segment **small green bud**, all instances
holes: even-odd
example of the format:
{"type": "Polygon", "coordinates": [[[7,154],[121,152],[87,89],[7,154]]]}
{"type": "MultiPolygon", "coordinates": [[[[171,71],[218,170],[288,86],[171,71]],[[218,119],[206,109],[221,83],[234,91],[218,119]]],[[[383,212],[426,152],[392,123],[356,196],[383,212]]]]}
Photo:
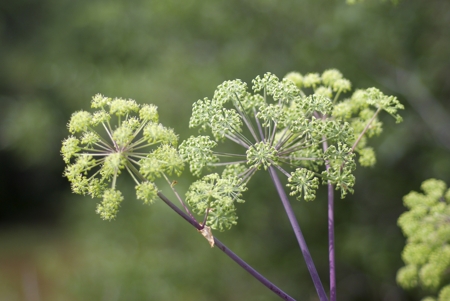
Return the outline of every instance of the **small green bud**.
{"type": "Polygon", "coordinates": [[[419,277],[422,284],[426,287],[430,289],[435,289],[439,287],[441,276],[441,270],[439,269],[439,265],[430,263],[428,263],[421,268],[419,273],[419,277]]]}
{"type": "Polygon", "coordinates": [[[351,102],[347,100],[336,104],[333,109],[332,116],[336,118],[347,120],[348,120],[351,118],[353,111],[353,107],[351,102]]]}
{"type": "Polygon", "coordinates": [[[143,134],[144,138],[146,139],[148,143],[153,144],[159,143],[167,140],[166,134],[167,136],[168,131],[162,124],[158,124],[151,122],[150,122],[144,127],[143,134]]]}
{"type": "Polygon", "coordinates": [[[63,144],[61,149],[61,153],[63,157],[64,162],[68,164],[70,163],[70,159],[75,156],[75,154],[79,152],[81,149],[79,146],[80,141],[76,138],[73,136],[69,137],[63,141],[63,144]]]}
{"type": "Polygon", "coordinates": [[[83,111],[79,111],[74,113],[73,113],[69,122],[68,126],[69,132],[73,134],[78,132],[82,132],[85,131],[91,126],[92,116],[89,112],[83,111]]]}
{"type": "Polygon", "coordinates": [[[321,83],[321,79],[319,74],[317,73],[307,73],[303,78],[303,83],[304,87],[310,88],[308,87],[314,88],[321,83]]]}
{"type": "Polygon", "coordinates": [[[71,188],[73,193],[84,195],[87,193],[89,193],[89,181],[86,177],[81,175],[82,174],[77,174],[77,175],[71,178],[68,177],[68,178],[71,182],[71,188]]]}
{"type": "Polygon", "coordinates": [[[134,132],[132,128],[125,123],[124,123],[116,129],[113,133],[113,139],[118,147],[122,149],[129,145],[134,138],[134,132]]]}
{"type": "Polygon", "coordinates": [[[236,209],[234,203],[237,202],[245,202],[240,197],[246,188],[237,177],[225,177],[221,178],[218,174],[214,173],[206,176],[192,184],[186,194],[186,200],[196,213],[201,214],[206,214],[208,211],[207,225],[214,229],[222,231],[230,228],[237,223],[236,209]]]}
{"type": "Polygon", "coordinates": [[[332,96],[332,92],[331,88],[322,86],[321,86],[316,89],[315,94],[318,95],[329,98],[333,97],[332,96]]]}
{"type": "Polygon", "coordinates": [[[316,196],[316,191],[319,186],[319,181],[317,177],[315,177],[314,173],[304,168],[297,168],[288,179],[289,184],[286,186],[291,187],[292,193],[291,191],[290,195],[294,195],[298,194],[297,198],[299,201],[303,195],[304,201],[313,201],[316,196]]]}
{"type": "Polygon", "coordinates": [[[139,109],[139,105],[133,100],[127,100],[120,98],[114,98],[110,103],[110,114],[114,114],[117,116],[124,116],[133,112],[137,112],[139,109]]]}
{"type": "Polygon", "coordinates": [[[319,112],[323,114],[324,115],[331,115],[331,114],[333,107],[332,101],[329,98],[322,95],[314,94],[313,94],[300,101],[302,102],[302,106],[307,113],[307,115],[311,115],[315,112],[319,112]]]}
{"type": "Polygon", "coordinates": [[[139,172],[147,179],[153,182],[156,178],[161,176],[161,173],[163,169],[162,167],[163,163],[152,153],[152,154],[147,155],[147,157],[139,161],[140,167],[140,168],[139,172]]]}
{"type": "Polygon", "coordinates": [[[190,138],[180,144],[179,149],[179,153],[181,157],[184,161],[188,162],[190,166],[190,170],[194,175],[199,176],[204,167],[208,165],[219,161],[218,157],[214,154],[212,150],[217,144],[215,141],[211,140],[209,136],[196,136],[198,137],[191,136],[190,138]]]}
{"type": "Polygon", "coordinates": [[[92,123],[93,126],[96,126],[102,123],[107,122],[110,120],[111,116],[110,114],[103,110],[98,111],[94,112],[91,123],[92,123]]]}
{"type": "Polygon", "coordinates": [[[113,189],[108,189],[104,191],[103,197],[103,201],[99,204],[98,204],[96,212],[100,215],[102,219],[107,220],[111,220],[115,218],[119,210],[120,205],[123,200],[123,197],[121,192],[117,190],[113,189]]]}
{"type": "Polygon", "coordinates": [[[433,179],[428,179],[422,183],[421,188],[425,193],[427,195],[432,198],[437,200],[438,199],[444,194],[447,188],[447,186],[444,181],[433,179]]]}
{"type": "Polygon", "coordinates": [[[335,82],[343,78],[343,76],[341,72],[336,69],[331,69],[324,71],[322,75],[322,80],[324,85],[331,87],[333,86],[335,82]]]}
{"type": "Polygon", "coordinates": [[[247,156],[247,164],[254,168],[259,169],[262,165],[266,170],[270,166],[277,161],[276,154],[277,156],[277,151],[274,147],[267,143],[263,142],[253,144],[246,152],[247,156]]]}
{"type": "Polygon", "coordinates": [[[336,81],[332,84],[333,91],[337,92],[339,91],[343,92],[347,92],[351,90],[351,84],[349,80],[345,79],[340,79],[336,81]]]}
{"type": "Polygon", "coordinates": [[[142,106],[139,112],[139,116],[141,120],[150,122],[157,123],[159,118],[159,116],[157,110],[157,106],[151,104],[147,104],[142,106]]]}
{"type": "Polygon", "coordinates": [[[141,122],[137,117],[133,116],[128,118],[122,122],[122,125],[124,125],[131,128],[133,131],[138,129],[141,125],[141,122]]]}
{"type": "MultiPolygon", "coordinates": [[[[95,144],[100,141],[100,138],[97,133],[96,133],[92,131],[86,131],[88,132],[84,132],[81,139],[81,143],[89,147],[91,147],[95,144]]],[[[80,151],[81,149],[77,150],[80,151]]]]}
{"type": "Polygon", "coordinates": [[[298,72],[290,72],[284,77],[287,79],[292,81],[298,88],[302,88],[303,84],[303,76],[298,72]]]}
{"type": "Polygon", "coordinates": [[[400,268],[400,269],[397,274],[397,278],[396,279],[398,284],[404,288],[413,288],[417,286],[419,278],[418,277],[418,273],[417,266],[413,265],[407,265],[407,266],[400,268]]]}
{"type": "Polygon", "coordinates": [[[365,148],[359,149],[357,150],[360,156],[358,160],[362,167],[363,166],[369,167],[375,165],[376,161],[375,153],[372,147],[366,147],[365,148]]]}
{"type": "Polygon", "coordinates": [[[439,294],[438,301],[445,301],[450,300],[450,284],[445,286],[441,289],[441,290],[439,294]]]}
{"type": "Polygon", "coordinates": [[[268,92],[270,91],[271,92],[275,90],[279,83],[279,81],[278,77],[273,74],[269,72],[267,72],[262,79],[258,76],[252,81],[253,85],[252,88],[254,92],[259,92],[265,90],[268,92]]]}
{"type": "Polygon", "coordinates": [[[87,192],[92,198],[98,198],[102,197],[103,194],[107,187],[106,183],[97,178],[94,178],[89,181],[87,192]]]}
{"type": "Polygon", "coordinates": [[[428,245],[424,244],[408,244],[404,249],[402,253],[402,258],[406,264],[413,264],[419,266],[424,264],[427,262],[432,251],[430,247],[428,245]]]}
{"type": "Polygon", "coordinates": [[[102,176],[108,179],[112,177],[112,176],[116,176],[121,173],[120,172],[125,166],[126,162],[126,158],[120,153],[112,153],[107,156],[106,156],[103,164],[101,168],[100,172],[102,176]]]}
{"type": "Polygon", "coordinates": [[[175,148],[167,144],[163,144],[146,157],[139,162],[140,166],[141,166],[140,171],[143,176],[147,179],[152,181],[156,178],[161,176],[163,172],[169,175],[175,174],[180,175],[184,168],[184,163],[182,159],[178,153],[175,148]]]}
{"type": "Polygon", "coordinates": [[[238,79],[239,80],[226,81],[219,85],[214,93],[213,102],[216,105],[221,106],[228,102],[234,102],[243,98],[247,93],[247,84],[238,79]]]}
{"type": "Polygon", "coordinates": [[[247,169],[244,165],[240,164],[232,164],[226,166],[222,173],[222,178],[233,177],[239,178],[242,177],[247,169]]]}
{"type": "Polygon", "coordinates": [[[157,194],[158,192],[154,184],[150,182],[142,182],[135,187],[136,191],[137,199],[139,199],[143,200],[145,204],[150,204],[154,203],[155,199],[157,198],[157,194]]]}
{"type": "MultiPolygon", "coordinates": [[[[406,264],[412,264],[417,267],[419,278],[413,283],[409,283],[405,281],[398,283],[405,288],[411,288],[419,285],[429,290],[438,290],[444,280],[447,281],[446,272],[450,267],[450,225],[448,222],[448,216],[450,216],[450,206],[444,198],[447,188],[446,184],[442,181],[434,179],[430,179],[423,182],[421,187],[425,194],[412,191],[403,198],[404,204],[410,210],[402,214],[398,220],[398,224],[407,238],[407,243],[402,253],[402,257],[406,264]]],[[[449,293],[442,289],[439,295],[439,299],[449,293]]]]}
{"type": "Polygon", "coordinates": [[[231,109],[227,109],[223,108],[222,110],[217,110],[210,121],[210,127],[213,134],[216,139],[219,140],[224,138],[228,135],[232,135],[242,132],[242,120],[239,114],[235,110],[231,109]]]}
{"type": "Polygon", "coordinates": [[[111,103],[111,98],[106,97],[101,94],[95,94],[97,95],[93,96],[91,103],[91,107],[94,108],[103,108],[111,103]]]}
{"type": "Polygon", "coordinates": [[[279,120],[284,118],[282,116],[284,112],[281,110],[279,105],[277,104],[269,104],[271,105],[262,106],[257,114],[257,118],[258,118],[263,121],[262,125],[265,127],[269,127],[271,123],[270,122],[276,123],[279,120]]]}
{"type": "Polygon", "coordinates": [[[396,97],[392,96],[388,96],[384,95],[381,91],[375,88],[368,88],[365,92],[365,98],[367,103],[376,107],[384,110],[395,118],[397,123],[401,122],[402,120],[401,116],[396,112],[405,107],[400,103],[396,97]]]}

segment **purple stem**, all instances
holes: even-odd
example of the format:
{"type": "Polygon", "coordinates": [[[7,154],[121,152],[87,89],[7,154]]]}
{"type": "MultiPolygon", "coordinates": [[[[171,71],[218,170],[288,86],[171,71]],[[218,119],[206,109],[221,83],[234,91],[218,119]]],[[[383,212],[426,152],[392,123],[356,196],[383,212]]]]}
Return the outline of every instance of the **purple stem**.
{"type": "Polygon", "coordinates": [[[328,301],[328,299],[313,261],[302,233],[300,228],[287,196],[284,190],[273,166],[269,166],[269,172],[277,190],[295,234],[310,274],[319,297],[320,301],[328,301]]]}
{"type": "MultiPolygon", "coordinates": [[[[334,225],[334,188],[332,184],[328,180],[328,233],[329,255],[329,266],[330,288],[330,301],[336,301],[336,283],[335,260],[335,248],[334,225]]],[[[326,139],[323,143],[323,147],[324,153],[328,149],[328,145],[326,139]]],[[[326,162],[326,171],[330,168],[329,162],[326,162]]]]}
{"type": "MultiPolygon", "coordinates": [[[[275,285],[268,280],[249,265],[228,248],[224,244],[214,237],[215,245],[233,260],[248,272],[255,278],[272,291],[284,300],[291,301],[297,301],[291,297],[275,285]]],[[[197,229],[202,231],[203,226],[198,223],[189,216],[174,204],[165,196],[160,192],[158,192],[158,197],[183,218],[189,223],[197,229]]]]}
{"type": "Polygon", "coordinates": [[[328,225],[329,247],[329,261],[330,283],[330,301],[336,301],[336,285],[335,264],[335,249],[334,226],[334,191],[332,183],[328,183],[328,225]]]}

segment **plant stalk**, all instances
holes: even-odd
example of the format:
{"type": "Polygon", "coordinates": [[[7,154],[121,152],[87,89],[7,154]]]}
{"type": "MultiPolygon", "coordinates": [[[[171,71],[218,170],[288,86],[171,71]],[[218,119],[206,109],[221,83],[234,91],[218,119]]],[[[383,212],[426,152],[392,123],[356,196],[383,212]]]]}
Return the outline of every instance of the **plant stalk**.
{"type": "MultiPolygon", "coordinates": [[[[242,259],[233,252],[228,248],[220,241],[214,236],[214,241],[215,245],[234,261],[255,278],[272,291],[282,299],[288,301],[297,301],[287,294],[263,276],[254,269],[242,259]]],[[[172,209],[177,213],[184,219],[198,230],[202,230],[203,226],[201,225],[189,216],[169,200],[165,195],[158,191],[158,197],[168,205],[172,209]]]]}
{"type": "Polygon", "coordinates": [[[285,192],[273,166],[269,166],[269,172],[272,179],[275,185],[277,191],[282,202],[298,242],[308,269],[319,297],[320,301],[328,301],[328,299],[313,261],[305,240],[299,225],[289,201],[287,196],[285,192]]]}
{"type": "MultiPolygon", "coordinates": [[[[328,235],[329,257],[329,268],[330,290],[330,301],[336,301],[336,286],[335,249],[334,224],[334,188],[332,184],[328,180],[328,235]]],[[[328,144],[326,140],[323,143],[323,147],[324,153],[328,148],[328,144]]],[[[330,168],[329,162],[325,162],[326,170],[330,168]]]]}
{"type": "Polygon", "coordinates": [[[328,225],[329,247],[329,261],[330,283],[330,301],[336,301],[336,284],[335,261],[335,248],[334,225],[334,188],[332,184],[328,182],[328,225]]]}

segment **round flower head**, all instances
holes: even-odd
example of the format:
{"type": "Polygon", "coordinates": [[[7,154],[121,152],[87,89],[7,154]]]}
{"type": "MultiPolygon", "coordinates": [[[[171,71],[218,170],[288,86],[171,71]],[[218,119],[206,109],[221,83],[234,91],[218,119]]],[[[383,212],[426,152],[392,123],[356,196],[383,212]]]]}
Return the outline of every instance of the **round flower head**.
{"type": "Polygon", "coordinates": [[[180,174],[183,169],[183,162],[175,148],[177,144],[178,137],[173,131],[158,123],[157,107],[153,105],[138,105],[134,100],[117,98],[113,99],[97,94],[92,98],[91,107],[98,110],[92,113],[84,111],[80,111],[73,114],[68,124],[69,131],[73,134],[63,141],[61,152],[64,160],[67,165],[64,174],[71,183],[73,192],[80,194],[87,194],[94,198],[102,198],[101,202],[97,208],[97,212],[103,219],[110,220],[115,218],[123,198],[122,194],[117,188],[117,178],[124,171],[130,174],[136,184],[137,198],[142,200],[146,203],[152,203],[157,195],[157,189],[153,181],[163,175],[180,174]],[[158,162],[150,165],[149,162],[158,162]]]}
{"type": "MultiPolygon", "coordinates": [[[[270,73],[254,78],[251,91],[241,80],[227,81],[217,87],[212,99],[204,98],[194,103],[190,125],[204,131],[210,130],[212,135],[192,136],[180,144],[180,156],[189,163],[192,174],[199,176],[206,170],[223,165],[227,166],[226,173],[222,178],[235,183],[236,188],[243,188],[256,171],[274,167],[283,173],[288,179],[292,194],[309,201],[314,200],[320,182],[325,184],[329,182],[341,191],[341,197],[353,191],[355,162],[355,151],[362,154],[360,161],[366,165],[375,163],[373,150],[365,145],[366,141],[365,135],[371,136],[380,133],[381,124],[373,116],[377,114],[370,106],[379,106],[396,116],[396,110],[401,108],[397,101],[369,90],[365,91],[354,99],[363,99],[362,103],[348,100],[337,103],[340,94],[350,90],[352,84],[338,71],[333,69],[320,73],[309,73],[303,76],[299,73],[291,72],[282,80],[270,73]],[[241,153],[225,153],[214,150],[226,139],[244,149],[241,153]],[[312,92],[308,95],[302,88],[312,92]],[[365,127],[369,122],[370,128],[365,127]]],[[[213,212],[216,220],[220,220],[220,214],[224,209],[215,208],[218,199],[206,188],[211,182],[211,176],[207,176],[192,186],[188,194],[188,202],[204,214],[213,212]]],[[[221,219],[229,221],[227,227],[235,223],[235,219],[224,213],[221,219]]],[[[211,221],[209,225],[213,228],[218,226],[211,221]]],[[[218,179],[218,175],[214,173],[214,179],[218,179]]]]}
{"type": "Polygon", "coordinates": [[[418,286],[432,291],[436,291],[440,290],[438,300],[448,300],[448,298],[441,299],[442,296],[450,296],[450,285],[446,276],[450,267],[450,225],[449,221],[450,213],[450,190],[444,182],[436,179],[429,179],[422,183],[421,187],[424,193],[412,191],[403,198],[403,203],[409,210],[403,213],[398,220],[398,224],[407,238],[407,242],[402,254],[402,258],[406,265],[397,272],[397,282],[404,288],[413,288],[418,286]]]}

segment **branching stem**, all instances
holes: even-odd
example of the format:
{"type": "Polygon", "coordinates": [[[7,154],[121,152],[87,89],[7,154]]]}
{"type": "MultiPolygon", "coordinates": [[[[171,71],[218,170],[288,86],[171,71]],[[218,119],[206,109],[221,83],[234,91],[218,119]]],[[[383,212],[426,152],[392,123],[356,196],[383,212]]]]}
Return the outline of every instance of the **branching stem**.
{"type": "Polygon", "coordinates": [[[370,126],[371,124],[375,119],[378,114],[381,110],[381,108],[378,108],[374,115],[372,117],[367,124],[353,145],[351,149],[353,152],[354,150],[364,135],[370,126]]]}
{"type": "MultiPolygon", "coordinates": [[[[329,257],[329,266],[330,288],[330,301],[336,301],[336,283],[335,260],[335,248],[334,225],[334,188],[330,181],[328,181],[328,235],[329,257]]],[[[326,140],[323,143],[323,147],[324,153],[328,148],[328,144],[326,140]]],[[[325,162],[326,170],[329,170],[330,167],[329,162],[325,162]]]]}
{"type": "Polygon", "coordinates": [[[287,196],[273,166],[269,166],[269,171],[270,175],[285,209],[285,210],[295,234],[304,258],[320,300],[321,301],[328,301],[328,299],[313,261],[305,240],[299,225],[289,201],[287,196]]]}
{"type": "MultiPolygon", "coordinates": [[[[196,222],[197,222],[193,215],[183,200],[179,195],[168,178],[163,172],[162,174],[166,181],[169,185],[172,191],[183,207],[188,215],[190,216],[190,218],[196,222]]],[[[199,230],[201,230],[200,228],[199,230]]]]}
{"type": "MultiPolygon", "coordinates": [[[[295,299],[290,296],[283,291],[259,273],[243,260],[228,248],[220,241],[214,236],[214,241],[215,245],[234,261],[238,264],[255,278],[272,291],[284,300],[291,301],[295,301],[295,299]]],[[[158,197],[163,201],[173,210],[189,223],[197,229],[200,230],[204,227],[190,217],[179,208],[175,205],[164,195],[160,192],[157,193],[158,197]]]]}

